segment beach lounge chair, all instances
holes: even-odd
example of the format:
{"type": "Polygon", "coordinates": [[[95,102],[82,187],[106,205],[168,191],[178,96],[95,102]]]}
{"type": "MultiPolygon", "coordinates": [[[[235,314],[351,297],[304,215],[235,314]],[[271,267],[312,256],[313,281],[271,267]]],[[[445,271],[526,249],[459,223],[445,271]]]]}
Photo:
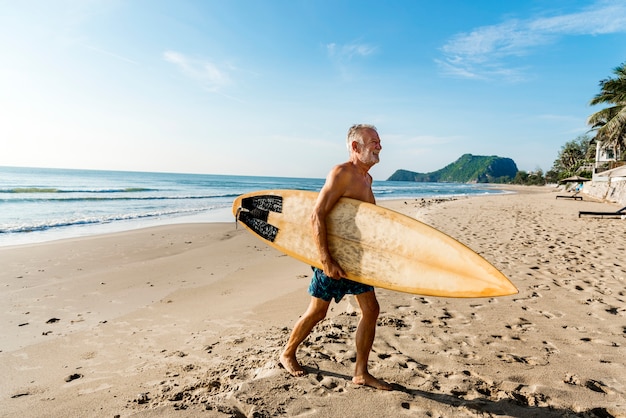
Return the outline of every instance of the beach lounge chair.
{"type": "Polygon", "coordinates": [[[579,195],[580,191],[578,191],[574,193],[569,195],[557,195],[556,198],[564,198],[578,200],[583,200],[583,197],[579,195]]]}
{"type": "Polygon", "coordinates": [[[585,211],[579,211],[579,219],[582,215],[599,216],[603,217],[606,216],[615,216],[619,217],[626,216],[626,207],[624,207],[614,212],[607,212],[585,211]]]}
{"type": "Polygon", "coordinates": [[[565,195],[558,195],[557,194],[556,199],[561,198],[565,198],[577,200],[583,200],[583,196],[578,196],[582,189],[582,182],[575,187],[574,192],[573,194],[565,195]]]}

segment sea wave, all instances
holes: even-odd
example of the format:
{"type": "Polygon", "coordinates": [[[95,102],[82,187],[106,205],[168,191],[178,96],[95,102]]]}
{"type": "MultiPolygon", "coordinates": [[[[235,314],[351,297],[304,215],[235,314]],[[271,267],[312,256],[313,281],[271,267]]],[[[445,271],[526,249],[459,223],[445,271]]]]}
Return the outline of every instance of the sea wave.
{"type": "Polygon", "coordinates": [[[132,187],[127,188],[101,189],[64,189],[40,187],[16,187],[12,188],[0,189],[0,193],[15,194],[34,194],[57,193],[127,193],[148,192],[159,191],[155,189],[132,187]]]}
{"type": "Polygon", "coordinates": [[[0,234],[22,233],[43,231],[57,228],[101,224],[105,224],[120,221],[129,221],[165,217],[169,217],[191,215],[218,208],[218,206],[195,208],[180,208],[169,210],[162,210],[150,212],[118,214],[112,214],[98,217],[94,216],[88,216],[65,219],[59,219],[42,222],[0,225],[0,234]]]}
{"type": "Polygon", "coordinates": [[[61,203],[65,202],[70,203],[100,201],[139,201],[162,200],[190,200],[213,199],[233,199],[239,195],[227,193],[225,194],[199,195],[172,195],[168,196],[160,195],[136,196],[93,196],[71,197],[60,196],[50,197],[22,197],[0,198],[0,203],[5,202],[17,203],[40,202],[57,202],[61,203]]]}

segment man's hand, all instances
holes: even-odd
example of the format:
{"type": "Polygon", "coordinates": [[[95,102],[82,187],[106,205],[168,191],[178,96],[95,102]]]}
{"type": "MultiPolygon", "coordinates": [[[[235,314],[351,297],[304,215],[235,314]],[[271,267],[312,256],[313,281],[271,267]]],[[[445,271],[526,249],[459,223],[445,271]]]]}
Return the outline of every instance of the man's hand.
{"type": "Polygon", "coordinates": [[[323,264],[323,270],[325,275],[335,280],[338,280],[342,278],[346,277],[346,273],[344,271],[338,263],[331,259],[327,262],[323,264]]]}

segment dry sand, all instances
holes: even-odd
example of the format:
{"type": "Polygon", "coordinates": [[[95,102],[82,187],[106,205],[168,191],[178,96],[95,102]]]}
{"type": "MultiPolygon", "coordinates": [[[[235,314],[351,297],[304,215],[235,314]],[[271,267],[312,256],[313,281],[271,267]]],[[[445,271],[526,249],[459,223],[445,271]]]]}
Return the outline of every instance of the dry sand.
{"type": "Polygon", "coordinates": [[[488,299],[444,299],[377,290],[382,311],[370,363],[371,373],[394,384],[396,391],[382,392],[350,383],[355,357],[353,338],[359,312],[352,297],[332,305],[328,318],[321,322],[301,348],[300,359],[310,372],[305,378],[292,378],[278,366],[277,358],[293,324],[308,304],[309,267],[278,253],[233,224],[174,225],[130,232],[0,249],[0,375],[0,415],[8,417],[196,417],[268,417],[276,415],[310,417],[470,417],[501,416],[524,417],[626,417],[626,219],[577,218],[578,210],[610,210],[618,207],[596,202],[555,199],[557,192],[548,188],[520,188],[516,194],[442,200],[380,202],[432,225],[473,248],[505,273],[521,290],[517,296],[488,299]]]}

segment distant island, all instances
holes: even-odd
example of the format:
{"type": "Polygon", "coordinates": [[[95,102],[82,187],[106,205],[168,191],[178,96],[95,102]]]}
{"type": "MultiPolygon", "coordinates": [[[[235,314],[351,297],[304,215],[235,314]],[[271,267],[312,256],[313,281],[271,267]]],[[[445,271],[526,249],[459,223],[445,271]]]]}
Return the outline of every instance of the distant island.
{"type": "Polygon", "coordinates": [[[428,173],[421,173],[400,169],[391,175],[387,180],[392,181],[429,182],[479,183],[504,183],[509,182],[514,179],[518,171],[516,164],[512,159],[495,156],[475,156],[471,154],[464,154],[456,161],[439,170],[428,173]]]}

